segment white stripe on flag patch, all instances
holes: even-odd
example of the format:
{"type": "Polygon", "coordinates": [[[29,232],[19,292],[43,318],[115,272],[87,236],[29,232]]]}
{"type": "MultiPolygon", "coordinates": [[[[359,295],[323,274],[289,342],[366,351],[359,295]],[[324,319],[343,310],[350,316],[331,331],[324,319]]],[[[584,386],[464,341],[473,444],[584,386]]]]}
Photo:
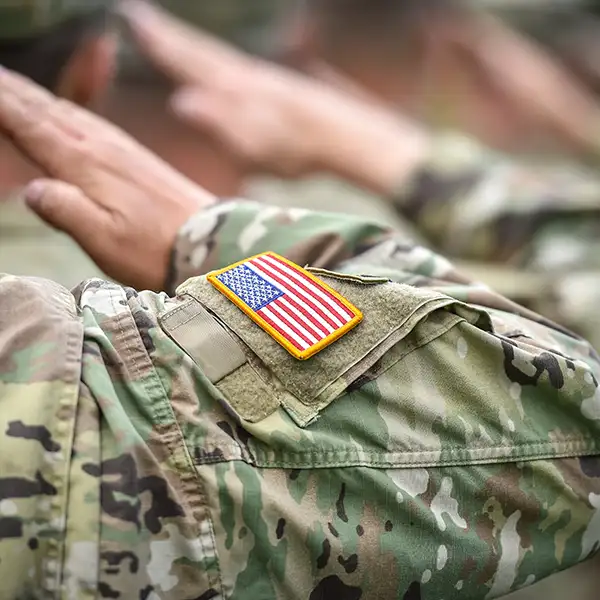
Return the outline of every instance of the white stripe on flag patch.
{"type": "Polygon", "coordinates": [[[291,305],[287,298],[282,297],[278,299],[278,303],[290,314],[294,315],[304,326],[309,332],[319,340],[327,336],[317,325],[310,321],[308,317],[304,315],[301,311],[291,305]]]}
{"type": "Polygon", "coordinates": [[[305,342],[298,336],[270,310],[266,307],[258,311],[259,314],[262,313],[270,320],[276,325],[284,331],[295,343],[295,344],[303,349],[307,349],[310,345],[305,342]]]}
{"type": "Polygon", "coordinates": [[[300,324],[297,318],[297,313],[293,312],[289,312],[279,304],[282,299],[279,299],[269,305],[269,308],[275,312],[284,322],[295,327],[302,336],[311,344],[316,344],[319,340],[314,337],[307,329],[300,324]]]}

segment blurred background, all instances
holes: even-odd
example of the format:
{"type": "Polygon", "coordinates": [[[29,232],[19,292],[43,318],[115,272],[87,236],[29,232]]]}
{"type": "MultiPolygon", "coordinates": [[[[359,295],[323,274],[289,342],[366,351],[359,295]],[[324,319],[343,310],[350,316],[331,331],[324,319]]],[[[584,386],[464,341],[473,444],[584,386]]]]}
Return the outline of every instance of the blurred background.
{"type": "MultiPolygon", "coordinates": [[[[321,43],[327,58],[347,74],[371,82],[373,87],[393,108],[407,113],[432,131],[450,129],[464,132],[488,146],[524,160],[585,162],[595,172],[600,154],[600,128],[590,132],[592,149],[583,156],[553,137],[537,123],[530,123],[505,101],[504,74],[527,65],[514,65],[512,54],[496,55],[494,46],[487,57],[484,39],[481,62],[474,62],[468,83],[462,80],[466,71],[449,69],[442,85],[423,76],[418,83],[431,91],[419,97],[428,102],[404,103],[405,81],[394,61],[395,43],[411,31],[386,31],[388,41],[380,47],[381,61],[362,61],[364,50],[369,47],[369,36],[344,11],[361,0],[340,0],[331,4],[330,27],[323,29],[321,43]],[[347,34],[355,26],[356,44],[347,34]],[[335,10],[339,10],[340,25],[336,27],[335,10]]],[[[199,184],[221,197],[245,196],[276,205],[288,205],[357,213],[406,227],[388,203],[349,183],[322,175],[291,181],[249,172],[245,165],[237,164],[214,140],[183,125],[164,108],[172,86],[148,64],[125,35],[121,38],[119,68],[111,88],[97,107],[98,112],[121,127],[199,184]]],[[[510,31],[531,43],[549,59],[569,72],[574,86],[592,102],[600,102],[600,2],[577,0],[464,0],[497,19],[510,31]]],[[[2,157],[13,151],[0,139],[0,271],[50,277],[69,287],[86,278],[102,274],[69,239],[45,226],[22,208],[18,200],[21,183],[37,175],[35,167],[13,157],[2,166],[2,157]]],[[[248,52],[296,67],[301,66],[306,36],[310,34],[311,21],[301,18],[307,3],[303,0],[162,0],[163,6],[192,24],[216,34],[248,52]]],[[[563,600],[566,596],[578,600],[600,599],[600,560],[595,560],[510,596],[514,600],[563,600]]],[[[430,35],[429,46],[435,49],[439,23],[429,29],[426,10],[421,17],[424,35],[415,39],[415,56],[430,35]]],[[[501,280],[493,280],[486,265],[478,271],[476,265],[472,268],[492,285],[499,286],[501,280]]],[[[514,280],[504,274],[503,285],[509,290],[514,280]]],[[[525,77],[536,78],[535,63],[525,77]]],[[[371,12],[375,10],[380,0],[373,0],[371,12]]]]}
{"type": "MultiPolygon", "coordinates": [[[[96,105],[97,112],[109,118],[191,178],[221,197],[245,195],[268,203],[350,211],[382,218],[407,228],[388,203],[348,183],[318,175],[298,181],[282,180],[250,172],[220,151],[215,141],[183,125],[164,108],[172,87],[123,35],[121,39],[119,69],[111,88],[96,105]]],[[[335,12],[343,16],[350,5],[370,4],[364,0],[326,0],[330,7],[319,43],[322,50],[335,67],[368,83],[388,103],[433,129],[464,131],[491,147],[533,159],[572,154],[570,150],[501,101],[503,68],[511,70],[511,56],[496,56],[501,70],[491,78],[485,74],[486,65],[474,65],[466,83],[459,69],[450,69],[445,81],[429,90],[426,69],[418,84],[421,89],[416,106],[408,106],[403,97],[402,77],[395,78],[403,63],[394,64],[395,42],[404,39],[408,31],[393,32],[394,22],[385,35],[387,40],[369,60],[361,61],[362,52],[369,46],[369,36],[378,37],[375,27],[361,35],[359,21],[345,16],[336,27],[335,12]]],[[[534,41],[551,59],[567,69],[579,87],[595,101],[600,90],[600,15],[600,3],[593,0],[458,0],[493,15],[526,39],[534,41]]],[[[302,46],[310,32],[310,19],[299,17],[308,4],[318,4],[318,0],[157,0],[162,5],[181,18],[216,35],[253,54],[297,66],[302,63],[302,46]]],[[[0,206],[0,270],[27,274],[31,272],[55,278],[69,286],[98,271],[67,238],[47,228],[12,201],[0,206]],[[46,251],[40,256],[40,244],[46,251]]],[[[0,137],[0,159],[10,156],[10,160],[0,160],[0,194],[4,200],[17,199],[22,182],[38,174],[34,167],[16,159],[0,137]]],[[[377,5],[385,6],[401,0],[374,0],[369,11],[374,24],[377,5]]],[[[425,9],[419,18],[427,35],[428,14],[425,9]]],[[[497,275],[504,281],[503,293],[512,287],[503,273],[497,275]]],[[[419,39],[414,39],[415,54],[419,52],[419,39]]],[[[429,35],[436,38],[436,28],[432,26],[429,35]]],[[[596,138],[600,149],[600,124],[596,138]]],[[[474,265],[478,277],[483,272],[474,265]]],[[[435,6],[435,0],[424,4],[435,6]]]]}

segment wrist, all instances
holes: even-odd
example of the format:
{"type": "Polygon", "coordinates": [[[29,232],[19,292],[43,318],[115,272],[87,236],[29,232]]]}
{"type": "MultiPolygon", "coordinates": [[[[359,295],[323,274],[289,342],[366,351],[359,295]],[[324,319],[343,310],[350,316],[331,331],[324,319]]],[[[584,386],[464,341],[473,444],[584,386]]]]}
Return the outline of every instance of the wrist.
{"type": "Polygon", "coordinates": [[[164,288],[169,294],[173,295],[177,287],[189,278],[197,276],[219,267],[219,263],[215,261],[217,257],[215,253],[215,247],[219,230],[225,222],[224,216],[230,212],[235,211],[237,207],[245,202],[236,198],[221,200],[215,198],[213,202],[193,214],[179,227],[170,249],[164,288]]]}

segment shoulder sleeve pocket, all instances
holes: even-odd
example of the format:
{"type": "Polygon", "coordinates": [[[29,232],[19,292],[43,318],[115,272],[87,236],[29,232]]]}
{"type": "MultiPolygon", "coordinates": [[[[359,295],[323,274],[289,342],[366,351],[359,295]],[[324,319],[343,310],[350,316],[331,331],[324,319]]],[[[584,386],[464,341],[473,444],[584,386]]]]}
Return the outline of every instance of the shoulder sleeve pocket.
{"type": "Polygon", "coordinates": [[[204,277],[191,280],[177,291],[186,299],[182,305],[161,318],[162,327],[203,369],[241,419],[251,422],[261,421],[282,405],[299,426],[306,427],[327,406],[433,312],[451,304],[462,307],[447,314],[452,323],[464,318],[473,322],[481,318],[481,314],[437,292],[365,277],[345,275],[319,270],[318,276],[363,312],[363,321],[343,337],[307,360],[298,361],[263,330],[251,321],[239,308],[211,286],[204,277]]]}

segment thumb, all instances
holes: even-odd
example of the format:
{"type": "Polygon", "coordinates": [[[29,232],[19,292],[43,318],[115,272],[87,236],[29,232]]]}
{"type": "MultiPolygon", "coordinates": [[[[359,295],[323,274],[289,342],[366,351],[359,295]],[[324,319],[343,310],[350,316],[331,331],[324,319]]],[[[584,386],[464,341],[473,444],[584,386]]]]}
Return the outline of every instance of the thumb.
{"type": "Polygon", "coordinates": [[[98,233],[107,219],[107,213],[86,196],[80,188],[58,180],[46,179],[39,179],[29,183],[24,192],[26,204],[43,220],[53,227],[64,232],[72,237],[87,251],[89,244],[99,237],[98,233]]]}

